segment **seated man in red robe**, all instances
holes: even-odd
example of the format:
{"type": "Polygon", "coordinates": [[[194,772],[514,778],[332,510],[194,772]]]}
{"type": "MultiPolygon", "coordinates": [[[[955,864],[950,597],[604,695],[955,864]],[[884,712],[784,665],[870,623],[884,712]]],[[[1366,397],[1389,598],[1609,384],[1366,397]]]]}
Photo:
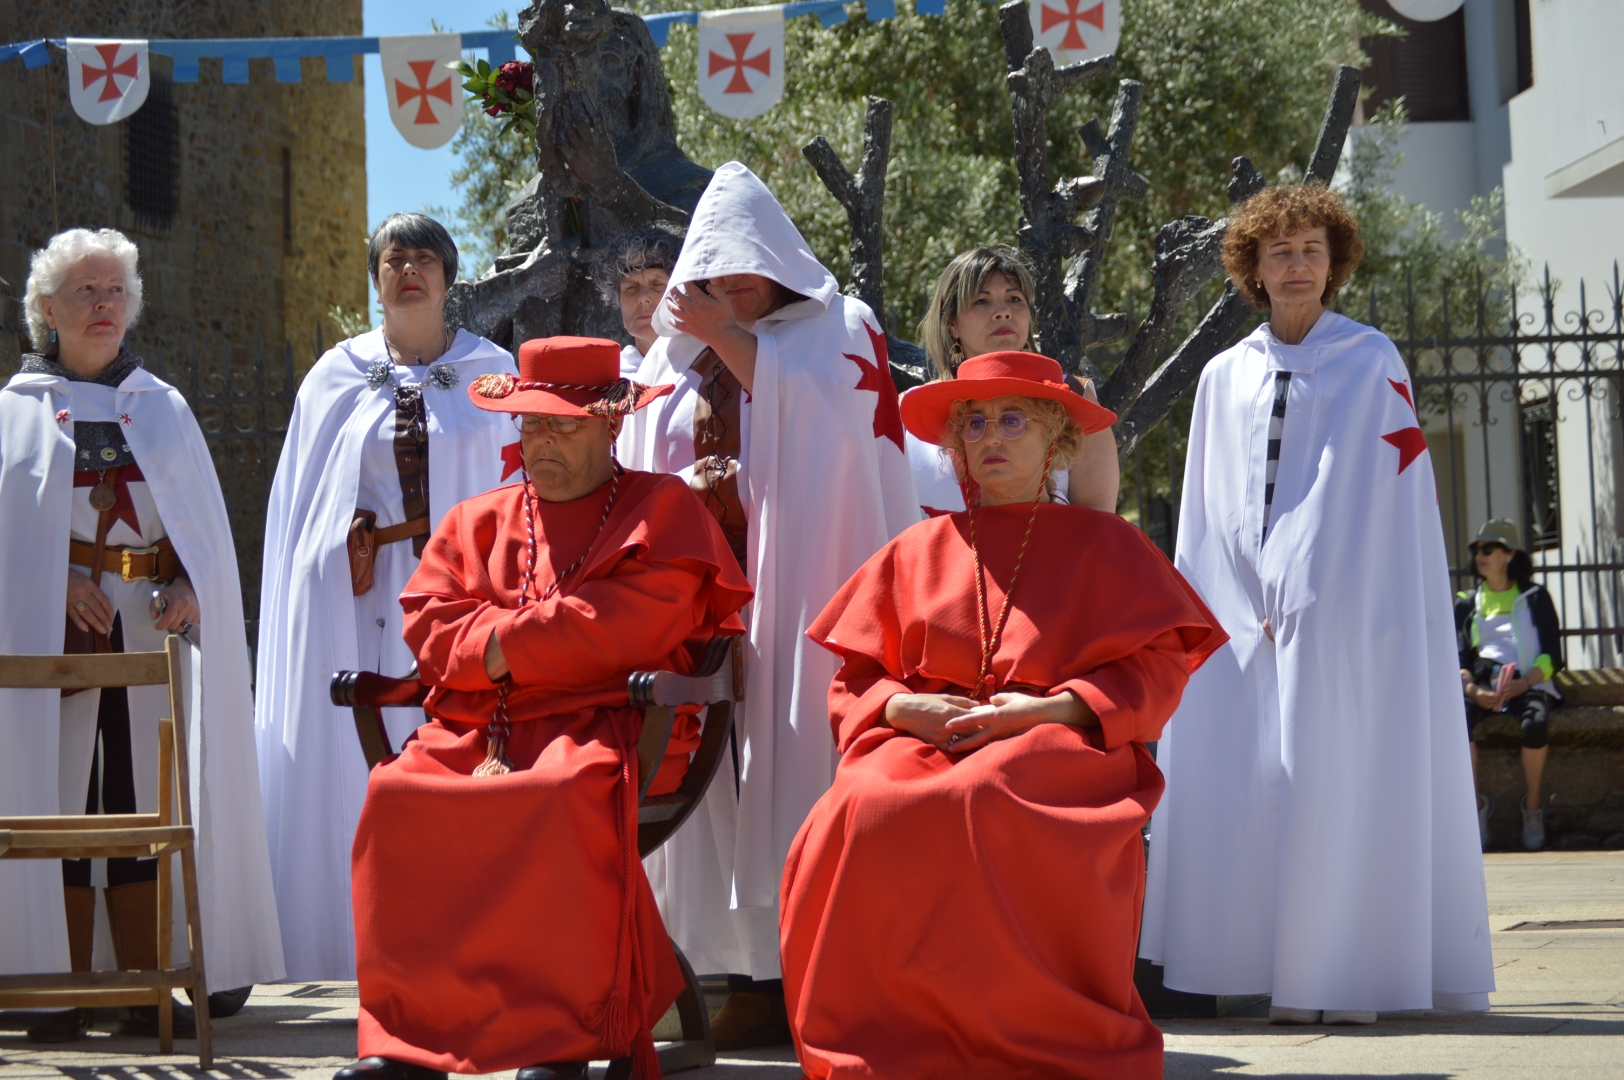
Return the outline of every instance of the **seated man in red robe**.
{"type": "Polygon", "coordinates": [[[1143,743],[1157,738],[1191,672],[1226,638],[1209,611],[1145,535],[1113,514],[1054,502],[1054,473],[1075,455],[1084,433],[1108,428],[1113,415],[1070,389],[1053,359],[1003,351],[964,361],[955,380],[925,384],[902,398],[902,420],[916,436],[950,449],[969,509],[913,525],[871,558],[833,599],[806,633],[842,658],[828,700],[841,759],[831,790],[817,803],[795,840],[783,878],[781,939],[787,1007],[801,1065],[809,1078],[899,1077],[1160,1080],[1163,1045],[1131,982],[1145,870],[1141,831],[1162,791],[1162,778],[1143,743]]]}
{"type": "MultiPolygon", "coordinates": [[[[632,1056],[637,1077],[659,1076],[650,1029],[683,988],[680,972],[636,852],[639,711],[628,707],[627,676],[635,670],[691,671],[692,659],[713,636],[742,633],[738,612],[752,594],[718,525],[680,478],[620,470],[610,449],[624,417],[669,390],[619,380],[619,347],[610,341],[554,337],[522,345],[519,376],[483,375],[469,389],[475,405],[513,415],[521,433],[525,480],[458,503],[437,528],[402,598],[405,637],[417,657],[430,717],[398,755],[373,770],[353,850],[353,895],[360,1000],[359,1061],[337,1073],[338,1080],[444,1080],[446,1072],[485,1073],[517,1068],[522,1080],[582,1076],[588,1060],[632,1056]]],[[[700,729],[692,714],[679,716],[651,794],[676,790],[700,729]]]]}

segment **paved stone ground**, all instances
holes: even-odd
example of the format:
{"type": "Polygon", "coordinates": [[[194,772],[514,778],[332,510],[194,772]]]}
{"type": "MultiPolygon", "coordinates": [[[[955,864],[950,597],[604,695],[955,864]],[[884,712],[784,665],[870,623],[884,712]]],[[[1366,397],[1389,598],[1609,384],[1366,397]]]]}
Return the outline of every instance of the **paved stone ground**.
{"type": "MultiPolygon", "coordinates": [[[[1624,1078],[1624,928],[1514,928],[1521,924],[1624,919],[1624,851],[1486,855],[1493,940],[1499,986],[1488,1015],[1455,1017],[1385,1016],[1372,1028],[1270,1028],[1261,1007],[1220,1020],[1166,1022],[1166,1076],[1171,1080],[1232,1077],[1323,1078],[1381,1077],[1390,1080],[1536,1080],[1624,1078]]],[[[354,1055],[356,1003],[354,984],[308,984],[259,987],[242,1013],[216,1026],[217,1076],[241,1080],[326,1080],[354,1055]]],[[[79,1043],[57,1049],[34,1047],[13,1024],[0,1023],[0,1080],[204,1080],[194,1058],[156,1056],[154,1041],[111,1036],[108,1021],[79,1043]]],[[[728,1055],[713,1068],[682,1073],[683,1080],[799,1080],[792,1053],[787,1048],[728,1055]]]]}

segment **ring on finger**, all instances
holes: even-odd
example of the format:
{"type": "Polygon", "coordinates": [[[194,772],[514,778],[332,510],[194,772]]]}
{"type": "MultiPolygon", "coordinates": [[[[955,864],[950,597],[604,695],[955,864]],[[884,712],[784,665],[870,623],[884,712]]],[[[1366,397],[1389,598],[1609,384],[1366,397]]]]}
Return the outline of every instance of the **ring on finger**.
{"type": "Polygon", "coordinates": [[[75,610],[81,613],[85,611],[87,606],[85,602],[81,601],[75,604],[75,610]]]}
{"type": "Polygon", "coordinates": [[[187,634],[193,626],[192,622],[188,620],[184,620],[181,625],[179,632],[183,635],[187,634]]]}

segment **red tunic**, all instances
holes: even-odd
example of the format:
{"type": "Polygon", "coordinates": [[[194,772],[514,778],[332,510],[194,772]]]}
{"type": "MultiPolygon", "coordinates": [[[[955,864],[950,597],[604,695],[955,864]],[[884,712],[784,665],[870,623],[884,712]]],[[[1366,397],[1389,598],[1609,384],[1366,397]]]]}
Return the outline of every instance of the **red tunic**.
{"type": "MultiPolygon", "coordinates": [[[[586,561],[550,600],[517,606],[526,562],[526,527],[521,486],[498,489],[456,505],[435,532],[403,596],[405,637],[417,656],[432,718],[399,754],[373,770],[354,845],[352,884],[360,997],[359,1052],[459,1073],[486,1073],[546,1062],[638,1055],[638,1075],[658,1074],[648,1030],[680,992],[683,982],[636,852],[635,746],[642,713],[627,707],[626,680],[632,670],[690,670],[692,650],[716,635],[743,632],[737,612],[750,598],[749,588],[716,523],[679,478],[628,471],[603,531],[598,531],[610,485],[571,503],[539,503],[537,591],[543,591],[591,546],[586,561]],[[484,668],[484,646],[494,629],[512,672],[508,753],[517,769],[502,777],[474,778],[498,695],[484,668]]],[[[677,787],[699,725],[690,714],[679,719],[655,791],[677,787]]]]}
{"type": "MultiPolygon", "coordinates": [[[[917,523],[876,554],[838,593],[807,633],[844,660],[830,691],[831,718],[842,757],[835,780],[797,835],[783,878],[781,938],[786,996],[801,1065],[810,1078],[1161,1077],[1163,1043],[1134,990],[1132,975],[1144,876],[1141,831],[1162,791],[1162,777],[1142,744],[1157,737],[1191,672],[1226,638],[1200,600],[1142,533],[1114,516],[1079,507],[1041,506],[993,669],[999,685],[1078,694],[1101,719],[1096,731],[1049,723],[965,755],[948,755],[881,722],[885,702],[897,692],[971,693],[980,660],[973,559],[964,512],[917,523]]],[[[977,534],[987,572],[988,608],[996,618],[1033,508],[1028,504],[977,510],[977,534]]]]}

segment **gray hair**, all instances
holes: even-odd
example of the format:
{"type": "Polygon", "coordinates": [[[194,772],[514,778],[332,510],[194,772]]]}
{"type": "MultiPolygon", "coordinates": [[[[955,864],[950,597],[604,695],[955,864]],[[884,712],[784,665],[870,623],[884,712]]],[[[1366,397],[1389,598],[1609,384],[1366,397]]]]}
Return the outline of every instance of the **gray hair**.
{"type": "Polygon", "coordinates": [[[367,258],[369,277],[377,279],[382,252],[392,245],[432,252],[441,261],[447,288],[457,280],[458,254],[455,243],[445,227],[432,218],[420,213],[395,213],[388,216],[375,230],[369,242],[367,258]]]}
{"type": "Polygon", "coordinates": [[[64,231],[52,237],[46,246],[33,254],[25,292],[24,305],[29,333],[34,349],[42,354],[48,350],[51,330],[42,310],[42,300],[53,296],[62,285],[73,266],[93,255],[107,255],[119,260],[126,275],[127,326],[134,326],[142,307],[142,285],[138,270],[138,248],[120,231],[108,228],[93,231],[79,228],[64,231]]]}
{"type": "Polygon", "coordinates": [[[665,270],[668,274],[674,268],[684,240],[677,235],[655,227],[639,227],[627,231],[606,248],[594,266],[594,276],[601,295],[605,301],[614,302],[618,296],[621,279],[629,275],[655,269],[665,270]]]}
{"type": "MultiPolygon", "coordinates": [[[[1021,292],[1030,307],[1034,297],[1034,274],[1024,257],[1014,248],[1002,244],[975,248],[956,256],[948,265],[937,282],[929,309],[920,326],[921,341],[930,357],[936,380],[954,378],[958,363],[965,359],[951,330],[951,322],[973,302],[988,278],[995,273],[1001,274],[1021,292]]],[[[1016,346],[1025,349],[1032,345],[1029,340],[1016,346]]]]}

